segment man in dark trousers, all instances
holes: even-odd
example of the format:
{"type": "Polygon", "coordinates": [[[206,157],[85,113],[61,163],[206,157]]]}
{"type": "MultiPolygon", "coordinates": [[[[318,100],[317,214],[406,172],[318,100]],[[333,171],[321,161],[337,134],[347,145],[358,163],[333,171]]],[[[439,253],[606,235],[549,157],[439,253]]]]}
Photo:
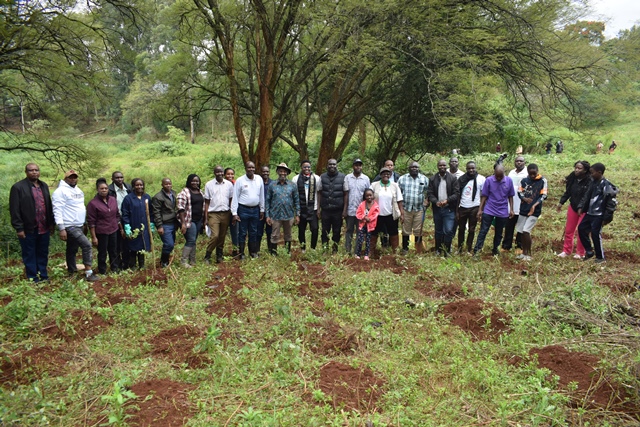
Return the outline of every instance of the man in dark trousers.
{"type": "Polygon", "coordinates": [[[319,204],[320,206],[319,213],[322,225],[322,232],[321,239],[324,249],[328,249],[329,237],[330,232],[332,235],[332,252],[337,254],[343,219],[347,217],[348,195],[348,188],[345,179],[345,175],[337,170],[337,159],[329,159],[327,166],[327,171],[321,175],[321,189],[318,195],[319,204]]]}
{"type": "Polygon", "coordinates": [[[321,177],[312,173],[311,162],[304,159],[301,163],[301,173],[293,177],[292,181],[296,186],[298,190],[300,203],[300,222],[298,226],[298,232],[299,244],[302,252],[305,253],[306,249],[306,229],[308,224],[311,234],[311,249],[316,249],[318,238],[318,232],[319,228],[318,221],[318,199],[317,195],[321,188],[321,177]]]}
{"type": "Polygon", "coordinates": [[[459,197],[459,183],[456,177],[447,170],[447,164],[446,160],[442,159],[437,163],[438,171],[429,182],[428,187],[428,198],[433,210],[433,218],[435,229],[436,254],[444,253],[445,257],[451,253],[451,247],[453,238],[455,234],[456,213],[459,197]]]}
{"type": "Polygon", "coordinates": [[[36,282],[48,279],[47,267],[48,261],[50,234],[54,224],[54,219],[50,193],[47,184],[40,180],[40,170],[38,165],[34,163],[28,163],[25,168],[26,178],[16,183],[11,187],[9,205],[12,225],[16,231],[22,250],[22,257],[28,279],[36,282]]]}
{"type": "Polygon", "coordinates": [[[616,196],[618,193],[616,186],[604,178],[605,165],[601,163],[596,163],[591,165],[590,172],[593,180],[589,189],[582,199],[579,205],[578,215],[586,213],[578,227],[579,237],[585,249],[585,253],[584,262],[596,256],[595,263],[604,263],[605,259],[602,244],[601,233],[602,227],[612,221],[614,212],[617,207],[617,201],[616,196]]]}
{"type": "MultiPolygon", "coordinates": [[[[124,182],[124,177],[123,173],[119,171],[112,172],[112,182],[109,186],[109,195],[116,198],[119,214],[122,219],[122,213],[121,208],[124,198],[133,191],[131,186],[124,182]]],[[[129,268],[129,251],[124,231],[122,231],[117,234],[117,252],[118,264],[122,270],[129,268]]],[[[123,230],[123,226],[119,229],[123,230]]]]}
{"type": "Polygon", "coordinates": [[[162,178],[162,189],[152,198],[152,202],[154,223],[163,244],[161,255],[161,266],[166,268],[169,264],[170,257],[175,245],[176,231],[178,227],[176,200],[177,195],[172,189],[172,181],[168,178],[162,178]]]}

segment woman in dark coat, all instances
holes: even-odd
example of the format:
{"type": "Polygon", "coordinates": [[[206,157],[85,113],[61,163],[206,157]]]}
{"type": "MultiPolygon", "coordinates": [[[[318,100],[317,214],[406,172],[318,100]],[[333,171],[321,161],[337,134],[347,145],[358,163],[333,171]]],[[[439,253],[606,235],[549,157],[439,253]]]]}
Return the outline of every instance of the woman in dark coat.
{"type": "Polygon", "coordinates": [[[151,210],[151,197],[145,193],[145,185],[143,179],[137,178],[131,181],[133,192],[127,195],[122,203],[122,221],[124,225],[125,233],[128,239],[128,247],[130,251],[130,267],[134,270],[137,259],[139,269],[144,268],[144,251],[151,251],[151,232],[154,229],[149,230],[147,215],[147,207],[151,210]]]}
{"type": "Polygon", "coordinates": [[[107,271],[107,254],[109,255],[110,267],[112,272],[117,272],[119,269],[119,265],[117,253],[117,233],[119,233],[120,216],[118,210],[116,197],[110,196],[106,179],[101,178],[96,181],[97,195],[87,204],[87,223],[90,229],[92,244],[98,248],[98,272],[105,275],[107,271]]]}
{"type": "MultiPolygon", "coordinates": [[[[574,238],[577,229],[585,214],[578,214],[578,206],[582,198],[588,190],[591,182],[589,171],[591,165],[586,161],[579,161],[574,164],[574,171],[566,177],[566,189],[557,206],[557,211],[560,212],[564,203],[570,200],[570,205],[567,211],[567,217],[564,235],[563,251],[556,255],[563,258],[571,255],[574,248],[574,238]]],[[[578,237],[575,258],[580,259],[585,256],[585,249],[578,237]]]]}

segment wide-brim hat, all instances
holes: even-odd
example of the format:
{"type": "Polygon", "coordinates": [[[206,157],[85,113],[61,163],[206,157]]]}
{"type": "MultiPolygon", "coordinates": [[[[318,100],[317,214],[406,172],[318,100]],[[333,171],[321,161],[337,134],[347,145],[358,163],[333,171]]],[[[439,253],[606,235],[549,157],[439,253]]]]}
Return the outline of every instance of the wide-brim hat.
{"type": "Polygon", "coordinates": [[[74,175],[77,177],[78,177],[78,173],[74,170],[70,170],[66,172],[64,176],[65,179],[74,175]]]}
{"type": "Polygon", "coordinates": [[[276,172],[279,169],[284,169],[288,172],[286,173],[290,173],[292,172],[290,168],[285,164],[287,163],[280,163],[276,168],[276,172]]]}
{"type": "Polygon", "coordinates": [[[391,168],[390,170],[388,167],[384,167],[380,169],[379,173],[380,175],[384,172],[390,172],[388,173],[392,174],[391,168]]]}

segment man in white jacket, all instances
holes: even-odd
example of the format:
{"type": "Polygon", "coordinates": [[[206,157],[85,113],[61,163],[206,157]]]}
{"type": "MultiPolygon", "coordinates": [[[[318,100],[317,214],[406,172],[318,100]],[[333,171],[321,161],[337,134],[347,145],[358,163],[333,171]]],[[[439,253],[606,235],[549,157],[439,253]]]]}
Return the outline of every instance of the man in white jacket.
{"type": "Polygon", "coordinates": [[[84,204],[84,193],[77,187],[78,175],[74,170],[69,170],[52,195],[52,200],[53,212],[56,225],[58,227],[60,239],[66,242],[66,261],[69,274],[73,276],[77,271],[76,256],[78,248],[82,248],[82,256],[85,269],[86,281],[93,282],[99,279],[93,274],[92,267],[92,248],[91,243],[86,236],[84,232],[84,228],[86,216],[86,208],[84,204]]]}

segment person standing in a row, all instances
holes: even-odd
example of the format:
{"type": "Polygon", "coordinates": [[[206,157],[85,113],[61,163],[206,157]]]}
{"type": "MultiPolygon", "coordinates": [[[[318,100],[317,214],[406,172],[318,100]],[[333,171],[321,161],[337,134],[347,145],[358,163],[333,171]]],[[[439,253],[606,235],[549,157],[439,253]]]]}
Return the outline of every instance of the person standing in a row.
{"type": "Polygon", "coordinates": [[[171,254],[175,246],[176,232],[179,225],[177,215],[177,196],[175,192],[172,188],[172,181],[168,178],[162,178],[162,188],[152,199],[153,213],[153,217],[156,229],[163,243],[161,254],[161,266],[166,268],[169,264],[171,254]]]}
{"type": "Polygon", "coordinates": [[[363,199],[364,191],[370,187],[371,183],[369,177],[362,172],[363,164],[362,160],[358,158],[353,161],[352,167],[353,171],[345,176],[345,187],[348,188],[346,225],[345,248],[347,253],[351,255],[352,249],[352,243],[354,236],[354,232],[357,232],[359,220],[356,217],[356,212],[363,199]]]}
{"type": "Polygon", "coordinates": [[[403,198],[404,220],[402,223],[402,253],[407,254],[409,249],[410,235],[414,234],[416,251],[420,254],[424,248],[422,240],[424,211],[428,206],[428,189],[429,179],[424,175],[420,173],[420,165],[416,162],[412,162],[409,166],[409,173],[401,176],[398,182],[403,198]]]}
{"type": "Polygon", "coordinates": [[[264,217],[265,206],[264,183],[261,177],[255,175],[255,164],[249,161],[245,165],[245,175],[241,176],[236,182],[234,188],[234,196],[232,202],[231,209],[233,217],[233,222],[239,222],[239,233],[238,238],[240,260],[245,258],[244,252],[248,236],[248,245],[249,253],[252,258],[258,258],[258,229],[260,222],[264,217]]]}
{"type": "Polygon", "coordinates": [[[348,185],[345,181],[345,175],[337,170],[337,159],[329,159],[326,172],[321,175],[321,189],[318,195],[320,207],[319,211],[322,224],[322,243],[325,250],[328,250],[329,238],[329,234],[332,233],[332,252],[337,253],[341,235],[341,231],[343,219],[347,216],[348,196],[348,185]]]}
{"type": "MultiPolygon", "coordinates": [[[[127,195],[133,191],[132,187],[124,181],[124,176],[122,172],[118,171],[114,171],[112,174],[112,182],[109,186],[109,195],[116,198],[119,213],[122,220],[122,204],[127,195]]],[[[124,232],[123,223],[121,222],[120,226],[122,231],[117,234],[117,255],[119,268],[123,270],[127,269],[129,266],[129,255],[128,240],[124,232]]]]}
{"type": "Polygon", "coordinates": [[[317,175],[312,173],[311,164],[308,160],[301,161],[301,170],[300,174],[293,177],[292,182],[297,186],[300,203],[300,221],[298,227],[298,233],[299,245],[303,254],[306,250],[306,229],[308,224],[311,234],[311,249],[316,249],[319,231],[318,216],[318,193],[321,189],[321,178],[317,175]]]}
{"type": "Polygon", "coordinates": [[[181,263],[182,266],[188,268],[196,264],[196,240],[203,226],[203,221],[205,217],[205,199],[200,189],[201,180],[197,174],[190,174],[187,178],[185,188],[177,195],[177,207],[181,225],[181,231],[185,238],[185,245],[182,252],[181,263]]]}
{"type": "MultiPolygon", "coordinates": [[[[578,226],[584,217],[584,213],[578,216],[579,205],[583,197],[590,188],[591,178],[589,173],[590,163],[585,161],[579,161],[574,164],[574,171],[566,177],[566,188],[564,193],[561,197],[557,206],[557,211],[560,212],[564,203],[569,200],[570,205],[567,211],[567,217],[565,226],[563,250],[557,256],[562,258],[570,256],[573,252],[574,246],[574,239],[578,226]]],[[[574,258],[581,259],[585,256],[585,250],[579,238],[578,238],[574,258]]]]}
{"type": "Polygon", "coordinates": [[[461,254],[465,247],[465,232],[468,223],[468,231],[466,241],[466,252],[471,253],[477,225],[478,221],[478,212],[480,204],[482,191],[485,181],[485,177],[477,173],[475,162],[469,161],[466,165],[466,173],[459,178],[460,197],[456,217],[458,225],[458,250],[461,254]]]}
{"type": "Polygon", "coordinates": [[[120,218],[116,198],[109,195],[109,190],[106,179],[100,177],[96,182],[97,195],[87,204],[87,223],[91,236],[93,246],[97,247],[98,251],[98,274],[107,274],[107,254],[109,258],[110,271],[115,273],[120,270],[119,261],[117,254],[117,236],[120,232],[120,218]]]}
{"type": "Polygon", "coordinates": [[[273,255],[277,255],[277,247],[280,237],[281,229],[283,230],[285,247],[289,254],[291,250],[292,234],[293,225],[299,223],[300,210],[299,195],[296,186],[286,178],[291,172],[286,163],[282,163],[277,166],[276,171],[278,175],[278,181],[270,183],[266,198],[265,210],[266,222],[272,229],[269,251],[273,255]]]}
{"type": "Polygon", "coordinates": [[[231,221],[230,208],[233,196],[234,187],[232,183],[224,178],[223,166],[217,165],[214,169],[215,178],[206,183],[204,192],[205,206],[204,210],[207,214],[207,222],[211,233],[205,256],[205,262],[209,264],[214,249],[216,253],[216,263],[223,262],[223,252],[226,233],[231,221]]]}
{"type": "Polygon", "coordinates": [[[147,216],[147,209],[151,209],[151,197],[145,191],[145,182],[140,178],[134,178],[131,183],[134,192],[127,195],[122,204],[122,220],[125,234],[128,239],[127,244],[129,251],[129,268],[136,269],[136,262],[138,269],[143,269],[145,262],[145,252],[151,250],[151,233],[154,225],[149,223],[147,216]]]}
{"type": "Polygon", "coordinates": [[[435,232],[436,253],[448,256],[451,252],[452,241],[455,235],[456,211],[459,195],[459,183],[455,175],[451,174],[447,169],[447,163],[443,158],[437,163],[438,171],[429,182],[428,189],[428,198],[432,206],[435,232]]]}

